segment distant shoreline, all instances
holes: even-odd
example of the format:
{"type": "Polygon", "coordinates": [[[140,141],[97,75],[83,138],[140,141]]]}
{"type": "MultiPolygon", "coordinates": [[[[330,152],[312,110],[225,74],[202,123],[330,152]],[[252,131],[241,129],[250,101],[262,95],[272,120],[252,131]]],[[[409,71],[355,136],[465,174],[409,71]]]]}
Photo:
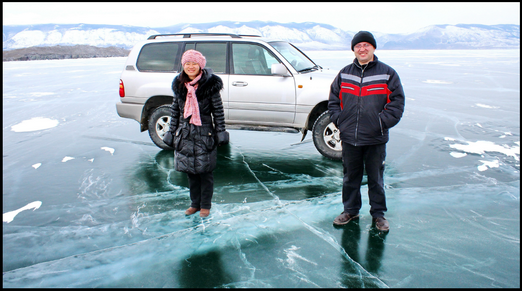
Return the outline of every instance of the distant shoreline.
{"type": "Polygon", "coordinates": [[[3,51],[3,61],[19,61],[42,60],[67,59],[90,58],[117,57],[127,57],[130,51],[126,49],[112,46],[103,48],[86,45],[75,45],[73,46],[60,46],[38,47],[33,47],[17,49],[7,51],[3,51]]]}

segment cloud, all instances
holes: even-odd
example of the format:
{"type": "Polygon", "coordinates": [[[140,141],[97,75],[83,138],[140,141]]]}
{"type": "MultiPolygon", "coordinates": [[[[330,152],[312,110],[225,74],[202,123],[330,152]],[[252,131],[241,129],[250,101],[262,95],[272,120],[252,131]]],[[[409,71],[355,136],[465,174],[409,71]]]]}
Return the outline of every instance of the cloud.
{"type": "Polygon", "coordinates": [[[133,2],[73,2],[47,3],[35,2],[27,3],[21,2],[3,3],[3,25],[28,24],[44,24],[48,23],[67,24],[85,23],[94,24],[121,24],[135,26],[164,27],[182,23],[194,23],[224,21],[272,21],[285,23],[294,22],[313,22],[329,24],[340,29],[351,31],[368,30],[373,32],[394,33],[411,33],[430,25],[443,24],[520,24],[520,2],[497,3],[467,2],[456,3],[450,2],[382,3],[316,2],[279,2],[274,10],[274,3],[254,2],[133,2]]]}

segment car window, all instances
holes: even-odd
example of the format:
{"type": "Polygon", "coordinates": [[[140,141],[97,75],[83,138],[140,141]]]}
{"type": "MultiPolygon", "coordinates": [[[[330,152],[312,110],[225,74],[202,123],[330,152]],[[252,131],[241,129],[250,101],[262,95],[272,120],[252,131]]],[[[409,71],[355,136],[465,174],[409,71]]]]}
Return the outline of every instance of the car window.
{"type": "Polygon", "coordinates": [[[194,49],[200,52],[204,55],[206,59],[206,63],[205,67],[212,69],[214,73],[226,73],[226,65],[227,61],[226,57],[227,53],[227,42],[199,42],[195,44],[193,43],[186,43],[185,51],[189,49],[194,49]]]}
{"type": "Polygon", "coordinates": [[[144,45],[142,48],[137,61],[137,67],[139,71],[147,71],[170,72],[177,70],[177,66],[176,58],[181,48],[181,44],[172,42],[166,42],[164,43],[155,43],[144,45]]]}
{"type": "Polygon", "coordinates": [[[196,50],[195,49],[195,43],[186,43],[185,47],[185,51],[192,49],[196,50]]]}
{"type": "Polygon", "coordinates": [[[232,50],[233,73],[243,75],[271,75],[271,65],[275,63],[279,63],[278,61],[271,53],[261,46],[255,44],[241,43],[232,43],[232,50]]]}
{"type": "Polygon", "coordinates": [[[312,69],[318,68],[318,66],[310,59],[298,49],[292,45],[286,42],[279,41],[277,42],[272,42],[270,43],[278,52],[282,54],[285,59],[297,70],[295,71],[301,72],[312,69]]]}

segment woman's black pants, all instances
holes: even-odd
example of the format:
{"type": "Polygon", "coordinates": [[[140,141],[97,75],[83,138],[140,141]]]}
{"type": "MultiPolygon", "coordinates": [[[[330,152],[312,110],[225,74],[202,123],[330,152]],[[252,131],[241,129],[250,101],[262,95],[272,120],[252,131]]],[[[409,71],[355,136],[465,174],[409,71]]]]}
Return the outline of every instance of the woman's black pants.
{"type": "Polygon", "coordinates": [[[195,174],[187,174],[189,182],[191,203],[191,207],[203,209],[211,209],[211,202],[213,194],[213,172],[207,172],[209,173],[195,174]]]}

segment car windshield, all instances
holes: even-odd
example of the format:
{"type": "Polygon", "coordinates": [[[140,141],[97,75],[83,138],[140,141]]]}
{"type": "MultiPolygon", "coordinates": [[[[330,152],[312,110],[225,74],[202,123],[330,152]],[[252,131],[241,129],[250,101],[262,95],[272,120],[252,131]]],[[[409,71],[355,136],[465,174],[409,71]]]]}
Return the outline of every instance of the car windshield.
{"type": "Polygon", "coordinates": [[[276,42],[269,42],[278,52],[282,54],[285,59],[299,72],[307,72],[316,70],[321,67],[317,65],[298,49],[291,44],[287,42],[281,41],[276,42]]]}

